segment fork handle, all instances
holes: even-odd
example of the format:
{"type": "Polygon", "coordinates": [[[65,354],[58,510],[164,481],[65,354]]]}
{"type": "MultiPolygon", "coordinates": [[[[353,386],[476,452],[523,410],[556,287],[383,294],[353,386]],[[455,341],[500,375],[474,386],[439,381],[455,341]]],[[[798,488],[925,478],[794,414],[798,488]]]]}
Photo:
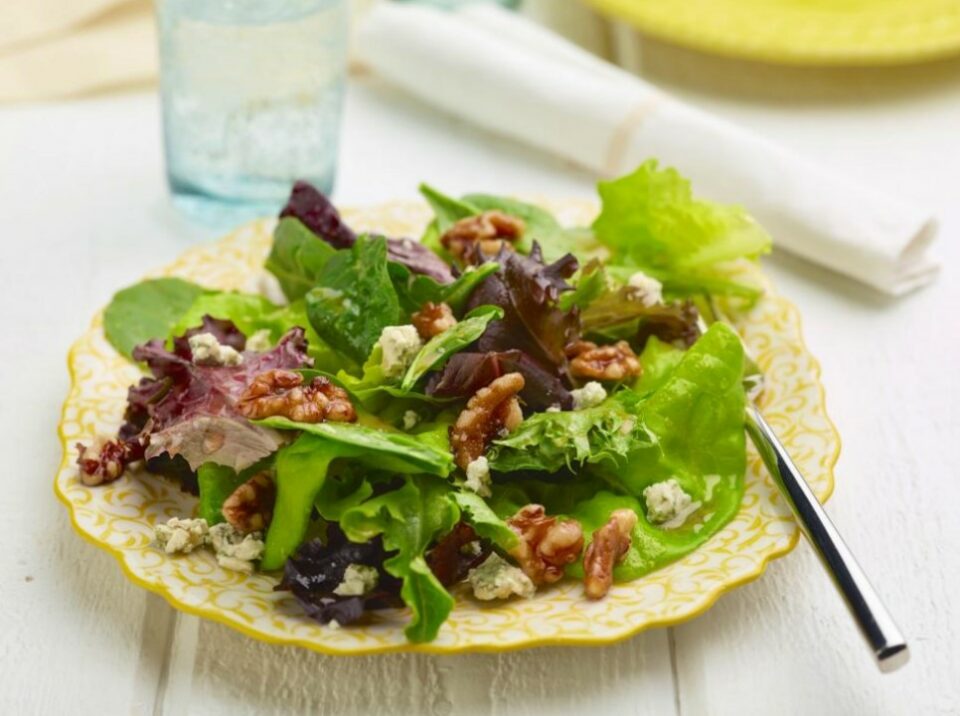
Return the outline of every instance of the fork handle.
{"type": "Polygon", "coordinates": [[[756,406],[749,404],[746,411],[746,430],[773,478],[778,481],[805,535],[814,548],[845,601],[860,630],[873,652],[879,668],[884,672],[892,672],[909,661],[909,650],[903,635],[802,475],[773,431],[756,406]]]}

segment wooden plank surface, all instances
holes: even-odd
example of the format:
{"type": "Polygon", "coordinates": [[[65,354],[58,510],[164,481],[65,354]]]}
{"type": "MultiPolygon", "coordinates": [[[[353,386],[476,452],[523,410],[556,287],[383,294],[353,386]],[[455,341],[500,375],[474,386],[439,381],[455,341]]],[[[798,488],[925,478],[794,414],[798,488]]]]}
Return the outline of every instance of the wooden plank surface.
{"type": "MultiPolygon", "coordinates": [[[[65,105],[0,109],[0,207],[8,222],[0,265],[0,396],[0,423],[7,455],[0,504],[13,540],[0,554],[0,711],[12,713],[510,713],[957,713],[960,708],[958,625],[954,596],[960,587],[958,457],[953,445],[959,432],[957,357],[960,353],[958,246],[960,75],[957,64],[892,71],[891,75],[836,73],[787,74],[793,94],[771,67],[753,70],[654,46],[643,53],[644,70],[655,80],[711,108],[875,184],[932,204],[944,218],[940,249],[949,268],[937,286],[898,302],[885,301],[823,271],[780,256],[767,263],[772,276],[804,312],[808,342],[823,364],[830,411],[845,440],[831,512],[911,638],[915,660],[901,674],[879,676],[830,586],[806,547],[774,565],[762,579],[721,599],[707,615],[674,630],[657,630],[615,647],[447,657],[403,656],[338,659],[256,643],[220,626],[174,615],[164,603],[129,584],[111,559],[73,535],[50,489],[57,451],[53,431],[65,389],[64,354],[70,341],[116,288],[134,280],[149,266],[163,264],[202,234],[183,225],[165,204],[154,99],[144,94],[65,105]]],[[[443,189],[581,195],[592,193],[592,179],[567,165],[438,116],[410,100],[367,81],[350,89],[338,201],[363,203],[414,196],[417,181],[428,178],[443,189]]]]}

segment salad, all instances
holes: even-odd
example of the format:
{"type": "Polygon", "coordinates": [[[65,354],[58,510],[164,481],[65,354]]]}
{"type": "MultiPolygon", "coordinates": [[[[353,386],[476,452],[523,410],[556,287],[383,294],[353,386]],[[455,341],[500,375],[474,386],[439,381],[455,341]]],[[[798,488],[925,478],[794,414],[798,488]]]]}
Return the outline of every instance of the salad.
{"type": "Polygon", "coordinates": [[[718,320],[702,333],[700,317],[712,321],[715,305],[746,306],[761,294],[736,266],[771,250],[770,236],[740,208],[696,199],[683,176],[650,160],[625,177],[599,183],[601,210],[591,226],[567,228],[542,207],[484,193],[455,198],[423,184],[433,217],[420,239],[354,233],[327,198],[307,183],[297,182],[276,226],[260,292],[217,291],[176,278],[149,279],[118,292],[104,312],[104,335],[121,354],[143,368],[144,376],[128,390],[126,412],[118,433],[78,447],[78,479],[91,486],[119,480],[134,463],[198,496],[196,513],[155,525],[156,547],[173,556],[208,549],[223,569],[276,574],[278,590],[289,591],[309,618],[337,627],[369,619],[377,609],[409,607],[405,636],[414,643],[433,640],[459,598],[487,602],[529,598],[563,579],[583,582],[584,599],[602,599],[616,582],[635,580],[693,551],[726,524],[739,510],[746,467],[744,353],[738,334],[718,320]]]}

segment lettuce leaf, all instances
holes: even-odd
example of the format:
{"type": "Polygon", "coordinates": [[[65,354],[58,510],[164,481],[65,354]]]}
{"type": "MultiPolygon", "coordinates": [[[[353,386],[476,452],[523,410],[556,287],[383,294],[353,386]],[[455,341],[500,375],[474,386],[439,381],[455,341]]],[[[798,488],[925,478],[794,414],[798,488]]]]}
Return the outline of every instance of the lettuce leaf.
{"type": "Polygon", "coordinates": [[[317,278],[317,286],[306,294],[307,314],[312,325],[321,338],[355,361],[361,362],[366,359],[386,326],[397,325],[401,318],[399,300],[388,271],[386,241],[381,237],[360,236],[351,249],[340,251],[326,263],[317,278]]]}
{"type": "Polygon", "coordinates": [[[498,271],[499,265],[494,262],[489,262],[464,273],[451,282],[444,284],[438,282],[429,276],[412,273],[408,268],[398,263],[390,262],[388,268],[393,284],[398,296],[403,313],[409,315],[421,309],[424,303],[430,301],[436,303],[447,303],[456,315],[462,315],[466,303],[475,288],[488,276],[498,271]]]}
{"type": "MultiPolygon", "coordinates": [[[[740,206],[731,206],[695,199],[688,181],[672,168],[660,169],[656,160],[648,160],[629,175],[597,184],[603,207],[592,227],[598,241],[611,251],[611,263],[639,267],[669,285],[671,280],[679,282],[714,281],[724,278],[716,265],[739,258],[755,258],[770,251],[772,242],[768,234],[740,206]]],[[[723,290],[724,283],[713,284],[714,290],[723,290]]]]}
{"type": "MultiPolygon", "coordinates": [[[[202,286],[177,278],[161,278],[142,281],[116,293],[105,310],[103,322],[105,337],[123,355],[130,359],[135,347],[155,338],[167,336],[196,299],[208,292],[202,286]]],[[[200,324],[198,319],[193,325],[200,324]]]]}
{"type": "Polygon", "coordinates": [[[611,463],[611,469],[625,464],[629,454],[639,446],[652,444],[653,440],[636,416],[640,397],[629,390],[621,390],[593,408],[556,412],[537,413],[527,418],[506,437],[494,441],[487,454],[491,468],[500,472],[534,470],[552,473],[565,469],[575,469],[585,464],[611,463]]]}
{"type": "Polygon", "coordinates": [[[400,489],[380,495],[346,511],[341,518],[340,527],[351,541],[364,543],[381,534],[386,550],[396,550],[396,554],[383,563],[388,573],[403,580],[400,596],[412,611],[412,617],[405,630],[406,637],[413,642],[433,641],[453,607],[454,599],[442,586],[425,561],[424,553],[435,538],[450,531],[460,518],[460,510],[453,498],[449,483],[427,476],[409,476],[400,489]]]}
{"type": "Polygon", "coordinates": [[[488,539],[501,549],[508,551],[514,548],[518,543],[518,536],[493,510],[480,495],[473,492],[461,490],[453,493],[453,499],[462,511],[465,520],[479,536],[488,539]]]}

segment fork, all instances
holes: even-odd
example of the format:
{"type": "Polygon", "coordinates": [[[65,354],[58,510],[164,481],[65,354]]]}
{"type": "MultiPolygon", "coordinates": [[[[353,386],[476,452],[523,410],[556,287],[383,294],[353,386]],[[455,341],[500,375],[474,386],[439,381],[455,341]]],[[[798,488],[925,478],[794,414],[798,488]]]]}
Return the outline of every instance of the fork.
{"type": "MultiPolygon", "coordinates": [[[[758,407],[756,399],[763,385],[764,375],[743,346],[752,368],[743,381],[748,397],[745,423],[746,431],[772,477],[791,508],[805,536],[811,544],[844,600],[862,634],[872,651],[880,671],[887,673],[897,670],[909,661],[909,650],[904,637],[887,609],[794,462],[758,407]]],[[[697,323],[702,334],[708,327],[701,316],[697,323]]]]}

